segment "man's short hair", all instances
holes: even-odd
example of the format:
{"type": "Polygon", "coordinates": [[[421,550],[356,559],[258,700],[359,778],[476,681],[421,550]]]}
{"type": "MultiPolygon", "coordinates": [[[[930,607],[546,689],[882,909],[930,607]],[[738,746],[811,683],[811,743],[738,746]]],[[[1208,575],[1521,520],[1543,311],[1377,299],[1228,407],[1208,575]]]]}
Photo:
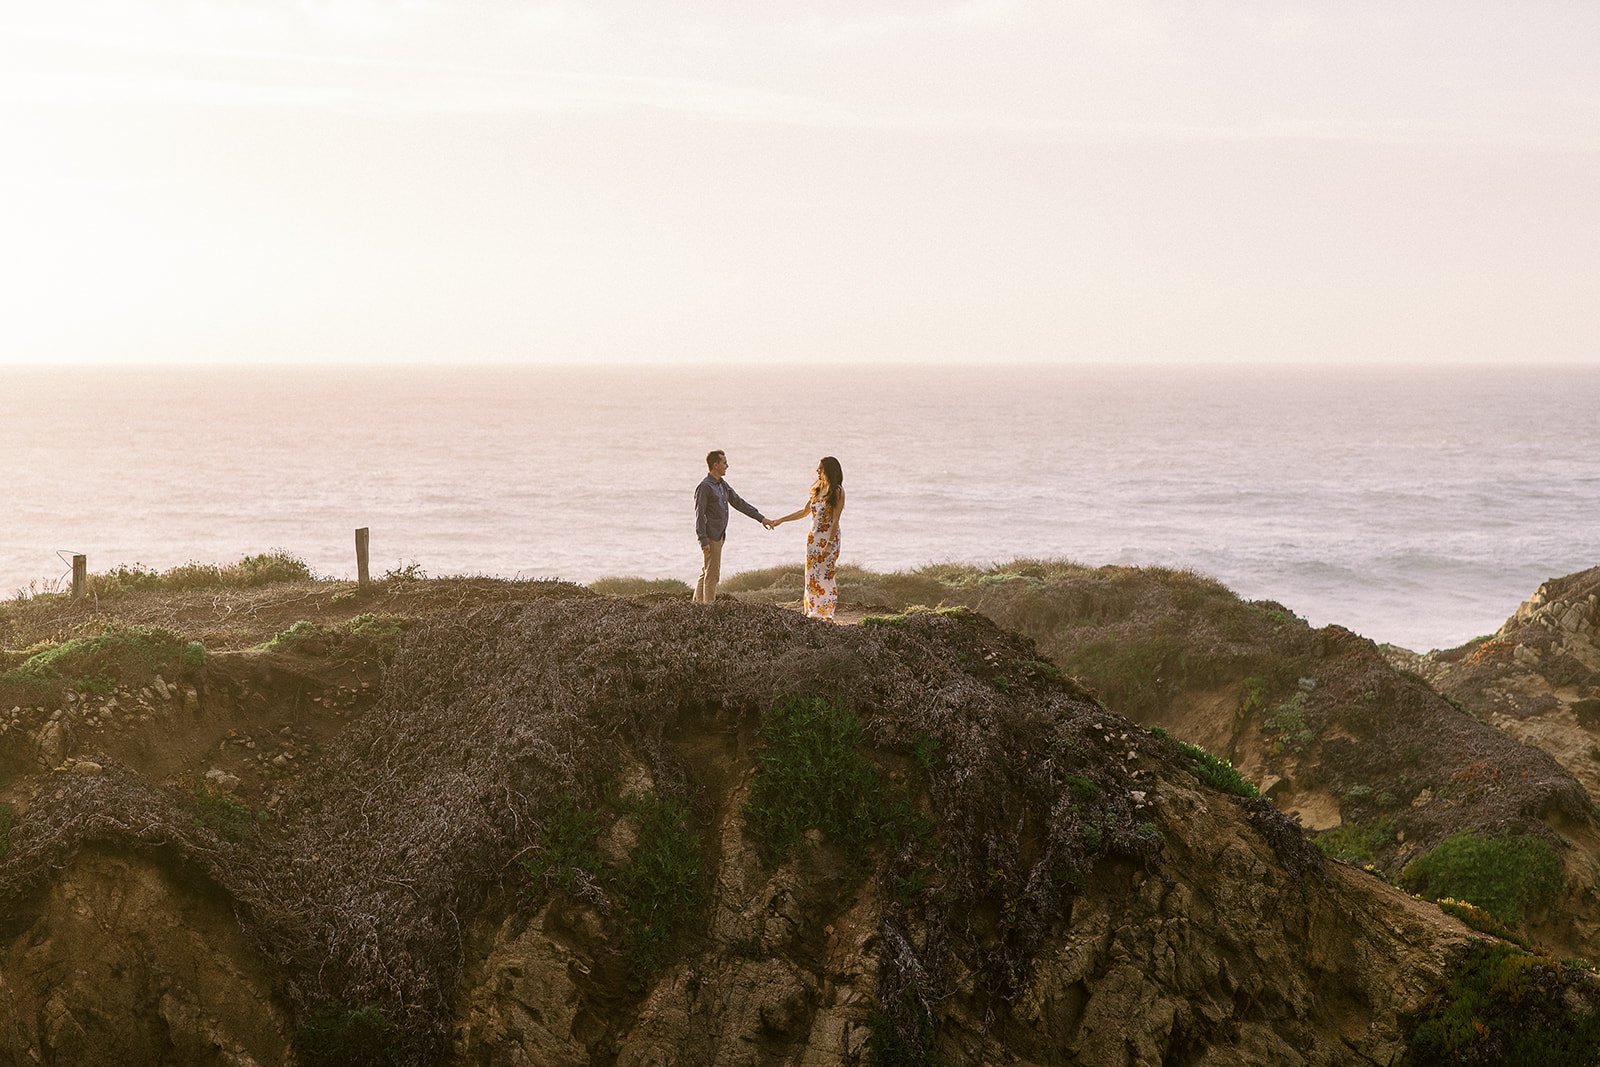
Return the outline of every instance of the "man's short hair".
{"type": "Polygon", "coordinates": [[[718,463],[725,460],[725,452],[719,449],[708,452],[706,459],[708,469],[718,463]]]}

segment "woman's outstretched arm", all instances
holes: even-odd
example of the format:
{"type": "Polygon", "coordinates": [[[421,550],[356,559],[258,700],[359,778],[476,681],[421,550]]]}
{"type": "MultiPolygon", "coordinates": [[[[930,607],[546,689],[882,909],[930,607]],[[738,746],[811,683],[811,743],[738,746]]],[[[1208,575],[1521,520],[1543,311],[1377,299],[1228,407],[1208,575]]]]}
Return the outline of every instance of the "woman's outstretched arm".
{"type": "Polygon", "coordinates": [[[809,512],[809,503],[790,514],[771,521],[774,527],[783,523],[801,518],[809,512]]]}

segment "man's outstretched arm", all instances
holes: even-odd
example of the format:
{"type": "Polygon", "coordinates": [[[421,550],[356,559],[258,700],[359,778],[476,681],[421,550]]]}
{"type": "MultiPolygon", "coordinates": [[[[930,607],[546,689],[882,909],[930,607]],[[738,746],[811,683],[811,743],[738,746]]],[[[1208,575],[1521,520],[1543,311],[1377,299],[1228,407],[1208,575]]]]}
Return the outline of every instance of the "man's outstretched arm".
{"type": "Polygon", "coordinates": [[[760,511],[749,504],[724,482],[724,486],[729,504],[742,513],[765,525],[768,521],[760,511]]]}

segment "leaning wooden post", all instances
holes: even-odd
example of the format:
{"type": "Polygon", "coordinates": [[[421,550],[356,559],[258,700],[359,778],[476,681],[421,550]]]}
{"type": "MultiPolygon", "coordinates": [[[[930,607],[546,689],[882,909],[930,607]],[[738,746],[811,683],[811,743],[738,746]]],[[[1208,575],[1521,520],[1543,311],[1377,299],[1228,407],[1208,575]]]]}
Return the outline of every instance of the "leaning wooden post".
{"type": "Polygon", "coordinates": [[[81,599],[86,595],[87,569],[85,554],[74,554],[72,558],[72,599],[81,599]]]}
{"type": "Polygon", "coordinates": [[[369,528],[356,528],[355,535],[356,550],[358,573],[358,584],[361,589],[366,589],[370,586],[369,567],[369,528]]]}

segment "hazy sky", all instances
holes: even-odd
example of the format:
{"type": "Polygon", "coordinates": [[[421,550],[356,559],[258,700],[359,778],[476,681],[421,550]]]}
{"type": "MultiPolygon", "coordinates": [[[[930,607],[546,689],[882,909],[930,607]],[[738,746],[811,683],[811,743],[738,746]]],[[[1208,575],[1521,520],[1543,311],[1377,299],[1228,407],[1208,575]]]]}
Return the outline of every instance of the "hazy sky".
{"type": "Polygon", "coordinates": [[[1523,2],[1157,3],[1123,0],[553,2],[313,0],[5,0],[0,22],[0,362],[730,361],[1600,361],[1600,4],[1523,2]]]}

